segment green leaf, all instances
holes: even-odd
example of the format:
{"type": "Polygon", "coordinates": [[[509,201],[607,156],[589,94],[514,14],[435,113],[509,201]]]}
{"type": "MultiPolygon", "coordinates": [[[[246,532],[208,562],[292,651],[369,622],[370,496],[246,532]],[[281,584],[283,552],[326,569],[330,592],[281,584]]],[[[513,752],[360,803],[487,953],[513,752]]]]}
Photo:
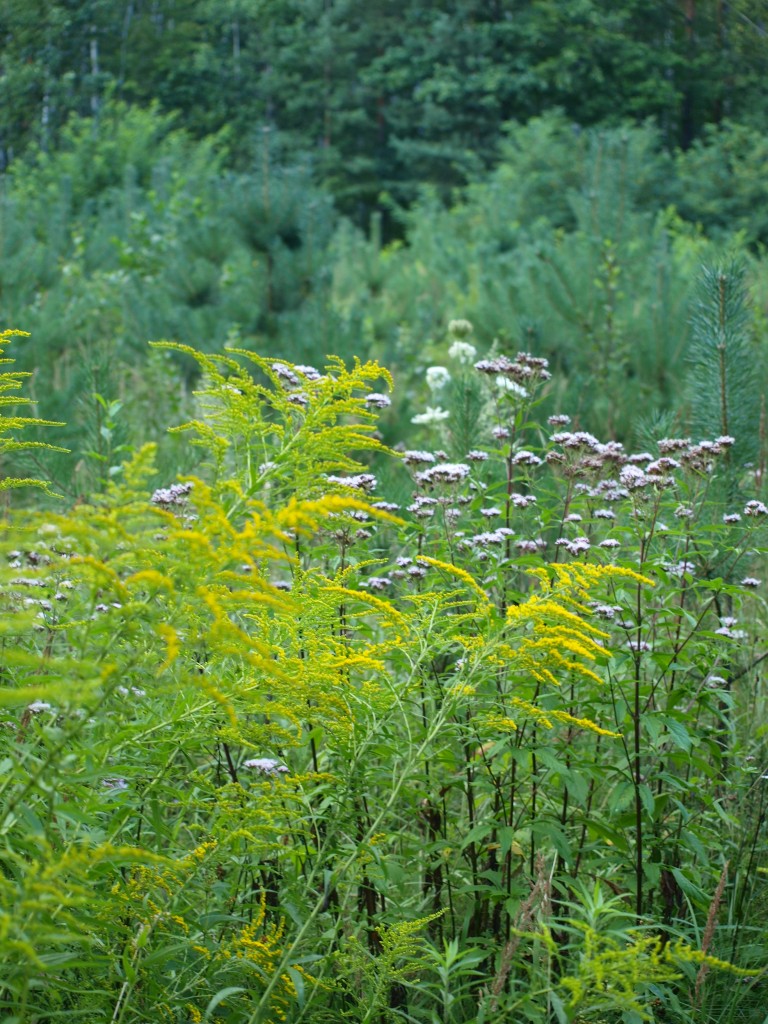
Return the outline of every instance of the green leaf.
{"type": "Polygon", "coordinates": [[[638,791],[641,801],[646,812],[651,819],[653,819],[655,811],[655,797],[647,783],[641,783],[638,787],[638,791]]]}
{"type": "Polygon", "coordinates": [[[303,974],[290,965],[286,970],[294,985],[296,992],[296,997],[299,1008],[303,1007],[305,1000],[305,987],[303,974]]]}
{"type": "Polygon", "coordinates": [[[231,986],[220,990],[212,997],[206,1007],[203,1018],[205,1020],[209,1020],[214,1011],[227,999],[244,992],[247,991],[244,987],[235,986],[231,986]]]}
{"type": "Polygon", "coordinates": [[[686,751],[690,750],[696,741],[695,738],[691,737],[685,725],[681,722],[669,716],[662,716],[662,721],[678,747],[686,751]]]}
{"type": "Polygon", "coordinates": [[[694,883],[678,868],[670,868],[671,872],[682,891],[700,907],[705,907],[709,905],[710,899],[704,891],[694,883]]]}

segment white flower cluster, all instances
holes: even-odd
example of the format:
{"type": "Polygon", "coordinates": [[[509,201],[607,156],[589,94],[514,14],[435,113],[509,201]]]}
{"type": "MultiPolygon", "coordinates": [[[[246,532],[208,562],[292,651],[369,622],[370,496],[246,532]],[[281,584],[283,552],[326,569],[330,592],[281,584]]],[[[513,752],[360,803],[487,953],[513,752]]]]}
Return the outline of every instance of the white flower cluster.
{"type": "Polygon", "coordinates": [[[556,546],[563,547],[572,555],[577,557],[589,551],[591,544],[587,537],[581,536],[570,540],[563,538],[558,538],[555,542],[556,546]]]}
{"type": "Polygon", "coordinates": [[[541,538],[536,539],[520,539],[515,542],[515,547],[523,553],[532,554],[536,554],[540,549],[542,550],[546,548],[546,542],[541,538]]]}
{"type": "Polygon", "coordinates": [[[504,543],[506,539],[514,534],[513,530],[505,527],[501,527],[493,531],[482,532],[466,539],[461,542],[461,546],[467,548],[486,548],[490,546],[500,545],[504,543]]]}
{"type": "Polygon", "coordinates": [[[452,319],[448,325],[448,332],[452,337],[460,339],[471,335],[473,331],[473,326],[471,322],[465,319],[452,319]]]}
{"type": "Polygon", "coordinates": [[[472,363],[477,355],[477,350],[472,344],[459,340],[455,340],[450,346],[448,352],[449,357],[456,360],[459,364],[464,366],[472,363]]]}
{"type": "Polygon", "coordinates": [[[329,482],[342,486],[357,490],[361,490],[367,492],[373,491],[377,485],[377,478],[372,474],[364,473],[348,476],[341,476],[329,475],[327,478],[329,482]]]}
{"type": "Polygon", "coordinates": [[[432,464],[436,462],[436,456],[430,452],[422,450],[406,450],[403,454],[403,462],[407,465],[419,465],[432,464]]]}
{"type": "Polygon", "coordinates": [[[524,399],[528,397],[528,392],[524,387],[513,380],[498,374],[495,379],[495,383],[499,390],[517,398],[524,399]]]}
{"type": "Polygon", "coordinates": [[[272,758],[255,758],[243,761],[243,767],[257,770],[261,773],[270,776],[276,777],[289,772],[287,766],[272,758]]]}
{"type": "Polygon", "coordinates": [[[381,591],[392,585],[392,580],[388,577],[380,577],[372,576],[364,580],[360,584],[361,588],[365,588],[371,591],[381,591]]]}
{"type": "Polygon", "coordinates": [[[161,506],[184,505],[192,488],[192,483],[184,483],[182,484],[176,483],[167,488],[160,488],[155,490],[151,498],[152,503],[161,506]]]}
{"type": "Polygon", "coordinates": [[[427,406],[426,411],[416,415],[411,418],[411,423],[418,425],[431,425],[442,422],[450,417],[450,412],[443,410],[440,406],[435,407],[427,406]]]}
{"type": "Polygon", "coordinates": [[[372,407],[382,409],[390,407],[392,403],[389,397],[381,393],[374,392],[366,396],[364,400],[366,404],[372,407]]]}
{"type": "Polygon", "coordinates": [[[450,372],[444,366],[431,366],[426,371],[426,379],[427,385],[432,393],[442,390],[451,380],[450,372]]]}
{"type": "Polygon", "coordinates": [[[466,479],[470,472],[469,465],[458,463],[443,463],[431,467],[416,475],[416,481],[421,485],[431,485],[439,483],[448,484],[454,484],[459,483],[466,479]]]}

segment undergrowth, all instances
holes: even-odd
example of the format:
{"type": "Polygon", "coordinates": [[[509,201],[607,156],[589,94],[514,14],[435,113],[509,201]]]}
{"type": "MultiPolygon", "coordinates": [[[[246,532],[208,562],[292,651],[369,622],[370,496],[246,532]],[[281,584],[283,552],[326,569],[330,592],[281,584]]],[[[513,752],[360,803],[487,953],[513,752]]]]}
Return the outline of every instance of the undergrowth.
{"type": "MultiPolygon", "coordinates": [[[[7,1021],[226,1022],[597,1022],[762,1020],[765,984],[765,770],[761,560],[765,507],[760,466],[741,463],[737,437],[660,437],[642,453],[570,426],[566,414],[538,415],[555,388],[544,358],[492,351],[480,359],[469,322],[450,326],[446,367],[429,378],[432,407],[414,423],[413,447],[390,452],[376,434],[392,381],[378,364],[331,360],[321,370],[232,348],[217,356],[182,348],[203,374],[191,420],[174,426],[180,443],[200,449],[195,475],[158,480],[152,444],[139,448],[90,500],[38,510],[6,508],[1,528],[0,713],[0,1005],[7,1021]]],[[[14,415],[3,420],[3,452],[28,423],[14,415]]],[[[11,369],[1,377],[4,396],[24,381],[11,369]]],[[[738,299],[739,274],[720,271],[738,299]]]]}

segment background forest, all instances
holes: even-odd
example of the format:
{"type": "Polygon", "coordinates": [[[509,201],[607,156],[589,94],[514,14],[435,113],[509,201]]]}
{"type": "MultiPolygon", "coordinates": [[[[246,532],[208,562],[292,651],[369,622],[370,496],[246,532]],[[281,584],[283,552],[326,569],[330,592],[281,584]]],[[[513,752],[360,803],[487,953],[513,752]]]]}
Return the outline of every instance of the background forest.
{"type": "Polygon", "coordinates": [[[383,426],[388,440],[397,440],[424,400],[423,375],[453,316],[470,318],[482,343],[537,350],[558,366],[569,405],[584,425],[627,435],[641,419],[686,409],[685,372],[692,292],[699,267],[725,249],[744,254],[758,310],[766,298],[761,250],[768,236],[764,79],[768,75],[764,0],[634,3],[570,2],[442,3],[250,2],[199,0],[54,3],[5,0],[0,13],[0,168],[0,305],[5,323],[24,326],[35,338],[17,354],[24,369],[35,367],[34,397],[47,395],[46,417],[68,421],[64,436],[77,455],[55,470],[74,494],[95,486],[86,452],[105,454],[98,394],[121,405],[110,443],[160,436],[195,373],[190,363],[148,356],[147,339],[169,338],[214,352],[230,341],[305,362],[330,352],[381,359],[399,379],[394,409],[383,426]]]}
{"type": "Polygon", "coordinates": [[[768,3],[764,0],[369,0],[1,0],[0,5],[0,331],[0,464],[0,1007],[7,1022],[290,1024],[338,1022],[597,1024],[767,1022],[768,790],[765,569],[768,300],[768,3]]]}

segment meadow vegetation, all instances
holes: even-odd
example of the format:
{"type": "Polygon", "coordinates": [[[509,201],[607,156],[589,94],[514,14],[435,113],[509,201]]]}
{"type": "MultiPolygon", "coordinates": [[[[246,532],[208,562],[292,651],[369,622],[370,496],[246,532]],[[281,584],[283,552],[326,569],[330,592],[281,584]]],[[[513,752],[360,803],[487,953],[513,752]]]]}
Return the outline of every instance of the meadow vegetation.
{"type": "MultiPolygon", "coordinates": [[[[377,419],[390,409],[391,376],[377,363],[294,364],[235,348],[209,355],[166,343],[201,368],[193,417],[173,431],[201,453],[193,473],[157,485],[154,444],[139,447],[90,499],[66,508],[8,510],[3,524],[2,1003],[8,1020],[424,1021],[759,1020],[762,1012],[765,882],[764,715],[759,567],[768,508],[760,501],[764,455],[724,429],[749,413],[750,387],[729,379],[747,341],[742,270],[721,265],[704,285],[697,324],[699,386],[714,398],[708,436],[660,436],[641,453],[572,426],[566,413],[541,414],[557,385],[543,357],[479,352],[470,322],[451,321],[445,363],[427,374],[433,394],[451,396],[415,418],[414,447],[393,453],[377,438],[377,419]]],[[[3,455],[25,445],[23,432],[36,418],[11,415],[4,420],[3,455]]],[[[4,396],[15,404],[24,378],[12,367],[3,376],[4,396]]]]}
{"type": "Polygon", "coordinates": [[[6,0],[0,11],[0,332],[0,384],[0,1017],[9,1024],[502,1024],[768,1024],[768,714],[765,598],[768,446],[765,405],[768,292],[764,1],[506,0],[367,0],[151,0],[6,0]]]}

